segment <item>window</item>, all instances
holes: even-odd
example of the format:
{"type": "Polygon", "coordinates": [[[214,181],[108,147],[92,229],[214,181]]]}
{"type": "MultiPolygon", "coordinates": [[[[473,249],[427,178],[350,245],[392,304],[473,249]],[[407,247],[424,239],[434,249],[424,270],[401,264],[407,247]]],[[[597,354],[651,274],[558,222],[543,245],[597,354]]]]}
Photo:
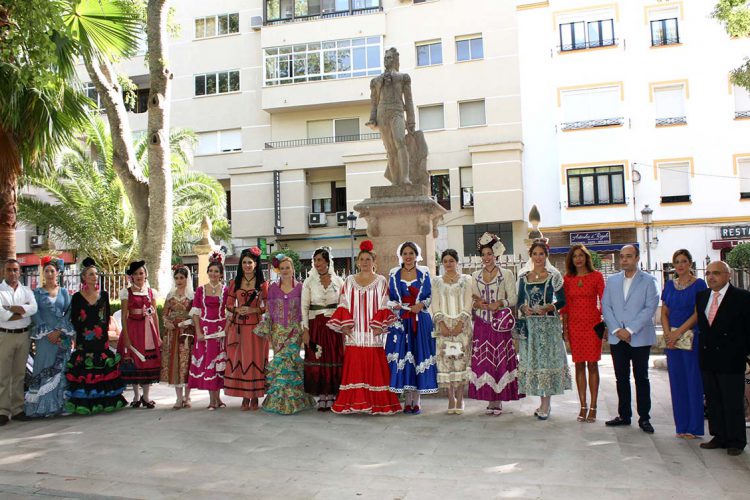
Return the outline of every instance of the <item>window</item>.
{"type": "Polygon", "coordinates": [[[473,207],[473,176],[471,167],[463,167],[459,169],[460,175],[461,197],[461,207],[464,208],[473,207]]]}
{"type": "Polygon", "coordinates": [[[572,130],[617,125],[621,125],[625,122],[622,113],[622,89],[619,85],[607,87],[565,90],[560,92],[560,101],[563,115],[562,130],[572,130]]]}
{"type": "Polygon", "coordinates": [[[240,74],[238,70],[204,74],[195,76],[195,96],[211,95],[232,92],[236,92],[240,90],[240,74]]]}
{"type": "Polygon", "coordinates": [[[740,178],[740,198],[745,199],[750,198],[750,157],[744,157],[737,160],[738,173],[740,178]]]}
{"type": "Polygon", "coordinates": [[[485,109],[485,102],[482,98],[482,100],[459,102],[459,127],[466,127],[484,125],[486,124],[485,109]]]}
{"type": "Polygon", "coordinates": [[[652,46],[660,46],[671,45],[680,43],[678,24],[678,20],[675,16],[674,18],[654,20],[651,21],[651,40],[652,46]]]}
{"type": "Polygon", "coordinates": [[[685,102],[686,88],[684,84],[653,88],[653,92],[655,107],[655,122],[656,126],[665,126],[686,124],[685,102]]]}
{"type": "Polygon", "coordinates": [[[382,73],[382,40],[380,36],[371,37],[317,42],[264,49],[265,85],[273,85],[377,75],[382,73]]]}
{"type": "Polygon", "coordinates": [[[346,211],[347,207],[346,200],[346,188],[343,181],[336,181],[334,189],[334,204],[333,211],[346,211]]]}
{"type": "Polygon", "coordinates": [[[733,90],[735,109],[735,119],[740,118],[750,118],[750,92],[743,87],[733,85],[733,90]]]}
{"type": "Polygon", "coordinates": [[[423,106],[418,107],[420,129],[424,131],[442,129],[444,128],[444,107],[441,103],[437,105],[423,106]]]}
{"type": "Polygon", "coordinates": [[[559,25],[560,33],[560,50],[562,51],[579,50],[587,48],[587,45],[585,37],[585,23],[582,21],[562,24],[559,25]]]}
{"type": "Polygon", "coordinates": [[[204,132],[198,133],[198,144],[196,154],[197,156],[242,151],[241,129],[231,129],[227,130],[204,132]]]}
{"type": "Polygon", "coordinates": [[[147,88],[145,89],[140,88],[135,90],[135,102],[131,104],[127,102],[125,104],[126,110],[135,113],[142,113],[146,112],[148,108],[148,104],[150,89],[147,88]]]}
{"type": "Polygon", "coordinates": [[[599,20],[588,22],[588,47],[598,47],[611,46],[615,44],[614,35],[614,19],[608,19],[606,20],[599,20]]]}
{"type": "Polygon", "coordinates": [[[451,206],[450,195],[450,177],[448,173],[443,174],[431,175],[431,194],[432,196],[438,204],[447,210],[450,210],[451,206]]]}
{"type": "Polygon", "coordinates": [[[442,63],[442,45],[441,41],[432,41],[430,42],[421,42],[416,44],[417,62],[417,67],[443,64],[442,63]]]}
{"type": "Polygon", "coordinates": [[[675,162],[673,163],[662,163],[658,164],[661,183],[661,203],[689,202],[691,198],[690,193],[690,162],[675,162]]]}
{"type": "Polygon", "coordinates": [[[513,255],[513,238],[512,223],[508,222],[495,223],[468,225],[463,226],[464,255],[469,256],[474,256],[479,255],[477,248],[477,241],[485,232],[489,232],[498,236],[506,247],[506,255],[513,255]]]}
{"type": "Polygon", "coordinates": [[[84,83],[83,92],[87,97],[93,101],[95,105],[97,110],[102,110],[103,108],[101,104],[101,100],[99,95],[93,83],[89,82],[85,84],[84,83]]]}
{"type": "Polygon", "coordinates": [[[567,169],[568,207],[621,204],[625,203],[624,186],[624,167],[620,165],[599,167],[567,169]]]}
{"type": "Polygon", "coordinates": [[[239,33],[239,13],[233,13],[231,14],[225,14],[200,18],[195,18],[195,38],[199,39],[230,34],[235,33],[239,33]]]}
{"type": "Polygon", "coordinates": [[[483,52],[483,40],[481,35],[474,35],[474,36],[458,38],[456,40],[456,61],[467,61],[471,60],[482,59],[484,55],[483,52]]]}
{"type": "Polygon", "coordinates": [[[332,187],[331,182],[318,182],[316,183],[311,183],[312,212],[317,213],[331,213],[333,210],[332,195],[332,187]]]}
{"type": "Polygon", "coordinates": [[[347,15],[356,11],[380,10],[380,0],[265,0],[266,10],[266,21],[270,22],[304,18],[315,18],[315,17],[332,15],[337,17],[342,14],[347,15]]]}
{"type": "MultiPolygon", "coordinates": [[[[358,141],[360,136],[359,131],[359,118],[348,118],[344,119],[332,119],[307,121],[307,139],[328,139],[333,138],[335,142],[358,141]]],[[[316,143],[321,143],[332,142],[322,140],[316,143]]]]}

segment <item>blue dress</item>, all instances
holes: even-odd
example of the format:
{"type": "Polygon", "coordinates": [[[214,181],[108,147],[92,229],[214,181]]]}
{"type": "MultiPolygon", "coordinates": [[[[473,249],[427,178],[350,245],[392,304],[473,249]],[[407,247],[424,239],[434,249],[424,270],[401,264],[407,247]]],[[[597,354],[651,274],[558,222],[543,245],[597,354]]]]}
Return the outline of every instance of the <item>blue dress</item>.
{"type": "MultiPolygon", "coordinates": [[[[673,412],[676,428],[676,433],[681,434],[689,433],[698,436],[704,435],[704,417],[702,377],[699,364],[699,354],[697,349],[699,332],[696,324],[693,328],[694,336],[693,349],[689,351],[677,349],[666,349],[666,353],[672,400],[673,412]]],[[[677,329],[695,312],[696,294],[708,287],[702,279],[698,279],[689,286],[682,290],[676,290],[673,280],[667,281],[662,294],[662,300],[669,310],[668,318],[671,329],[677,329]]]]}
{"type": "Polygon", "coordinates": [[[70,320],[70,296],[65,288],[60,288],[56,297],[52,299],[46,289],[38,288],[33,291],[38,307],[38,312],[32,317],[33,325],[32,339],[36,342],[36,354],[34,359],[33,372],[25,398],[25,414],[31,417],[44,417],[57,415],[62,413],[65,402],[64,394],[67,384],[65,376],[65,369],[71,353],[72,338],[75,333],[70,320]],[[48,340],[47,335],[56,330],[61,330],[61,344],[57,345],[48,340]]]}
{"type": "Polygon", "coordinates": [[[393,311],[398,320],[390,326],[386,341],[385,350],[390,373],[390,391],[397,393],[408,391],[416,391],[423,395],[438,392],[437,373],[436,343],[432,336],[433,322],[428,310],[431,300],[431,282],[426,268],[418,267],[416,271],[417,277],[413,282],[402,281],[400,268],[391,273],[389,284],[389,307],[399,304],[410,305],[420,302],[424,305],[424,309],[416,315],[405,309],[393,311]]]}

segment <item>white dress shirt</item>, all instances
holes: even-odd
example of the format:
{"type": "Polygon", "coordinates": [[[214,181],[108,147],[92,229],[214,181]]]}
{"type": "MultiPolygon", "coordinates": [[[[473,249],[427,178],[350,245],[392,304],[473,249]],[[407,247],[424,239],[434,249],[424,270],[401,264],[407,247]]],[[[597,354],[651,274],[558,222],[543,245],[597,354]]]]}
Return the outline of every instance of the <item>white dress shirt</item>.
{"type": "Polygon", "coordinates": [[[627,299],[631,285],[633,281],[635,274],[633,276],[629,278],[626,276],[624,276],[623,283],[623,287],[624,299],[627,300],[627,299]]]}
{"type": "MultiPolygon", "coordinates": [[[[719,295],[718,302],[718,306],[720,306],[723,299],[727,291],[729,286],[729,282],[727,282],[723,288],[718,291],[719,295]]],[[[714,299],[715,291],[711,290],[711,292],[705,311],[706,317],[708,318],[709,313],[712,303],[714,299]]]]}
{"type": "Polygon", "coordinates": [[[0,285],[0,328],[7,329],[16,329],[28,327],[31,323],[31,318],[37,311],[37,304],[31,289],[19,283],[14,290],[4,280],[0,285]],[[9,321],[14,313],[5,308],[11,306],[22,306],[25,312],[19,320],[9,321]]]}

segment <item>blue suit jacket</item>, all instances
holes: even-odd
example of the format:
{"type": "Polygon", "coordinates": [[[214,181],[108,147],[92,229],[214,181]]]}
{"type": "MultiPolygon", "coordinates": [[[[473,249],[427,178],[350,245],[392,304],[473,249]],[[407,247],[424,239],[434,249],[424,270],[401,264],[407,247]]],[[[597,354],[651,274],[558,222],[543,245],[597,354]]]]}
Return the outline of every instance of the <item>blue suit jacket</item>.
{"type": "Polygon", "coordinates": [[[653,345],[656,341],[654,316],[659,303],[659,291],[656,278],[648,273],[638,270],[634,276],[626,299],[623,292],[624,272],[610,276],[607,282],[602,301],[603,316],[609,331],[608,342],[615,345],[621,341],[614,335],[615,331],[621,328],[626,328],[632,331],[631,346],[638,347],[653,345]]]}

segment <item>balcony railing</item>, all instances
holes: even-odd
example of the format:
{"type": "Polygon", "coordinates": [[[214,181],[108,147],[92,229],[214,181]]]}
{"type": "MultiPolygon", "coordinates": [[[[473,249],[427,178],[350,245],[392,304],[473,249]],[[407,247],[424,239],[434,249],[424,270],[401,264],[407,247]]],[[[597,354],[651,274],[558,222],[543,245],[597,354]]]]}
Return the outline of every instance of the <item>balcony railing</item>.
{"type": "Polygon", "coordinates": [[[603,39],[605,40],[591,41],[587,41],[575,42],[572,44],[565,44],[558,46],[559,52],[565,52],[581,50],[604,47],[615,46],[617,45],[617,39],[603,39]]]}
{"type": "Polygon", "coordinates": [[[680,37],[664,37],[656,38],[652,37],[652,46],[660,46],[673,45],[680,44],[680,37]]]}
{"type": "Polygon", "coordinates": [[[365,133],[367,134],[343,135],[328,137],[313,138],[293,140],[279,141],[269,142],[265,143],[265,149],[276,149],[300,147],[304,146],[313,145],[329,144],[333,143],[380,139],[380,133],[365,133]]]}
{"type": "Polygon", "coordinates": [[[661,126],[682,125],[687,124],[686,116],[680,116],[678,117],[660,118],[656,118],[655,123],[657,127],[661,126]]]}
{"type": "Polygon", "coordinates": [[[562,123],[561,128],[564,130],[574,130],[612,126],[624,124],[624,117],[618,117],[616,118],[608,118],[602,119],[571,122],[562,123]]]}
{"type": "Polygon", "coordinates": [[[353,8],[345,10],[324,12],[306,15],[296,15],[292,13],[285,17],[274,19],[266,19],[264,24],[269,26],[282,24],[308,21],[322,19],[327,19],[352,16],[382,12],[382,5],[377,7],[353,8]]]}
{"type": "Polygon", "coordinates": [[[739,119],[750,118],[750,110],[746,110],[748,111],[736,111],[735,114],[735,119],[739,119]]]}

